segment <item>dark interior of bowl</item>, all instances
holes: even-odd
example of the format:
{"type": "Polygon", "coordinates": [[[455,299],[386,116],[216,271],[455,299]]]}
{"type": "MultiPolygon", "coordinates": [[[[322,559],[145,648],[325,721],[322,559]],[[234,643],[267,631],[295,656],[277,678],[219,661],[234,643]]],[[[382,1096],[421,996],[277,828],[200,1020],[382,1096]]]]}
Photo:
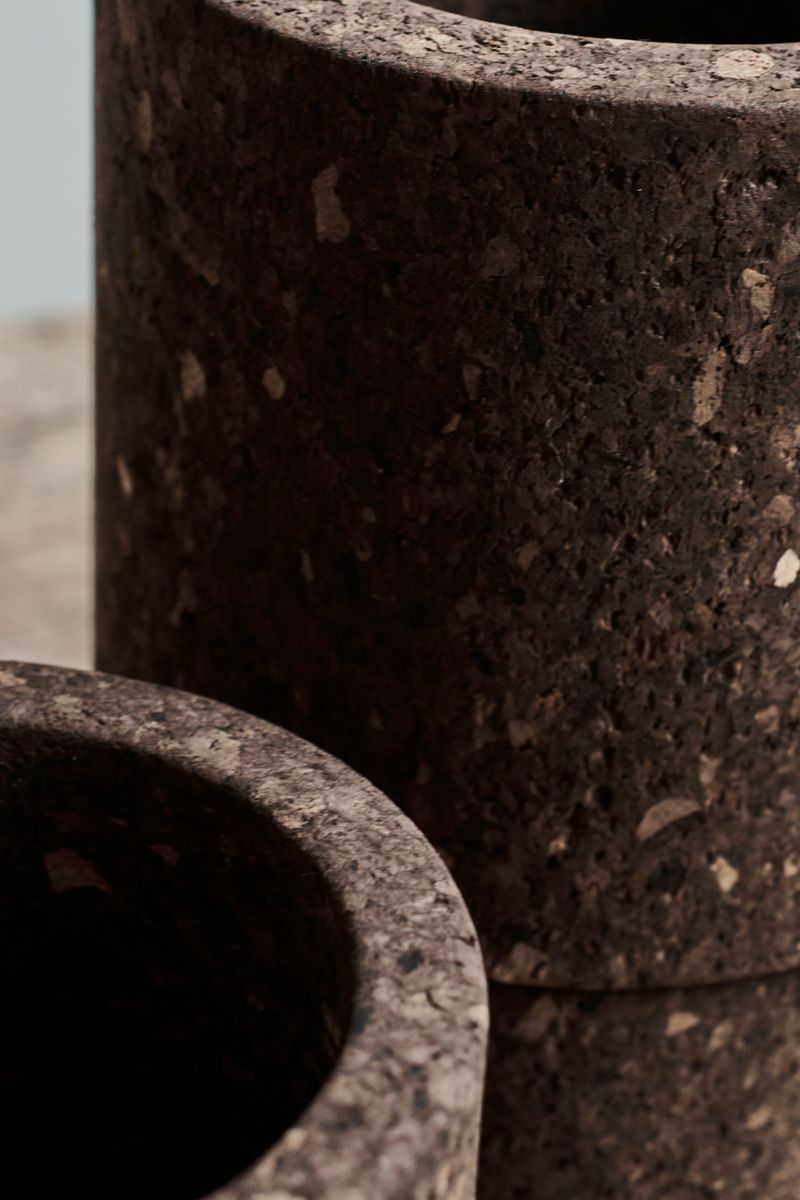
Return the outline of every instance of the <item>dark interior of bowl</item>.
{"type": "Polygon", "coordinates": [[[41,1197],[73,1193],[85,1200],[136,1197],[195,1200],[246,1170],[298,1118],[333,1069],[349,1022],[354,992],[354,948],[347,919],[317,867],[262,813],[232,791],[131,752],[0,731],[0,1125],[3,1148],[0,1181],[5,1195],[41,1197]]]}
{"type": "Polygon", "coordinates": [[[544,31],[584,36],[683,43],[749,44],[790,42],[800,40],[800,7],[772,0],[760,5],[714,0],[699,4],[696,0],[674,0],[667,4],[643,3],[638,0],[426,0],[428,6],[480,19],[544,31]]]}

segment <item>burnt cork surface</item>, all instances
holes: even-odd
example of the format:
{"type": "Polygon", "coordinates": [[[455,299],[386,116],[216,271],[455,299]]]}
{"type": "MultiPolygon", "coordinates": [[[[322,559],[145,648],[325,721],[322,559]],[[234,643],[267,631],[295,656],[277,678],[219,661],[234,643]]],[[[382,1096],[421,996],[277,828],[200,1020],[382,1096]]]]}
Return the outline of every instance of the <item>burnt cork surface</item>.
{"type": "Polygon", "coordinates": [[[800,1192],[800,1146],[796,1135],[800,1118],[800,974],[793,972],[755,982],[636,993],[575,993],[493,985],[491,992],[493,1036],[488,1073],[479,1190],[479,1200],[717,1200],[795,1200],[800,1192]]]}
{"type": "MultiPolygon", "coordinates": [[[[750,6],[752,35],[715,6],[663,7],[657,34],[711,45],[622,40],[639,29],[615,19],[612,39],[535,32],[398,0],[119,0],[98,5],[98,661],[101,667],[214,695],[289,726],[358,767],[397,801],[440,847],[471,905],[495,981],[604,989],[732,980],[800,964],[798,817],[800,509],[798,375],[800,312],[800,73],[795,26],[772,5],[750,6]]],[[[550,8],[573,33],[591,7],[595,34],[612,9],[597,5],[550,8]]]]}
{"type": "Polygon", "coordinates": [[[2,663],[0,669],[0,948],[5,973],[0,1006],[0,1093],[4,1185],[12,1195],[49,1195],[68,1188],[85,1197],[239,1200],[444,1200],[473,1197],[487,1022],[485,985],[475,933],[453,882],[419,833],[385,798],[343,765],[289,734],[229,708],[167,689],[69,670],[2,663]]]}

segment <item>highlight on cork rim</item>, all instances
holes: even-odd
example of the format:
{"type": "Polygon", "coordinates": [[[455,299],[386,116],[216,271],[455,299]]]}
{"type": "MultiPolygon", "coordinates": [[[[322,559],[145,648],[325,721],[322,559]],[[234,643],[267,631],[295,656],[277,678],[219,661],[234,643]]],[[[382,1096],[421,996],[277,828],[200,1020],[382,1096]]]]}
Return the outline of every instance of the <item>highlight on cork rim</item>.
{"type": "Polygon", "coordinates": [[[664,3],[643,3],[639,0],[425,0],[426,6],[482,20],[541,31],[588,37],[691,44],[742,45],[777,44],[800,41],[800,7],[771,0],[761,5],[738,3],[729,0],[668,0],[664,3]]]}
{"type": "Polygon", "coordinates": [[[0,952],[5,972],[0,1009],[0,1100],[4,1129],[4,1179],[9,1195],[51,1196],[73,1189],[84,1199],[200,1200],[248,1170],[300,1116],[334,1069],[352,1015],[355,952],[348,920],[316,864],[261,811],[229,788],[145,755],[71,738],[20,729],[0,732],[0,952]]]}

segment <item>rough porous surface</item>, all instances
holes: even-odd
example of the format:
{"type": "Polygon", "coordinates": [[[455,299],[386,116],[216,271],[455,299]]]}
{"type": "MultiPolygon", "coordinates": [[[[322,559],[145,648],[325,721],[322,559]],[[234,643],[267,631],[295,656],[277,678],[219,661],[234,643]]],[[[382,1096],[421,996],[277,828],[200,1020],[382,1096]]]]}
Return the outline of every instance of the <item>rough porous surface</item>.
{"type": "Polygon", "coordinates": [[[493,985],[491,993],[493,1036],[487,1084],[479,1197],[483,1200],[757,1200],[795,1200],[800,1192],[800,975],[794,972],[756,982],[647,993],[569,993],[493,985]]]}
{"type": "Polygon", "coordinates": [[[103,667],[212,694],[290,726],[357,766],[399,802],[446,854],[475,916],[496,981],[622,987],[735,978],[799,964],[798,667],[800,663],[800,419],[796,391],[800,318],[800,86],[797,46],[664,45],[531,33],[395,0],[119,0],[98,10],[98,660],[103,667]]]}
{"type": "Polygon", "coordinates": [[[487,1023],[485,984],[475,932],[452,880],[420,834],[386,799],[346,767],[293,736],[230,708],[158,687],[74,671],[0,663],[0,953],[7,974],[0,1002],[0,1103],[4,1132],[4,1179],[11,1194],[50,1195],[73,1185],[88,1200],[109,1195],[173,1200],[470,1200],[473,1196],[487,1023]],[[32,1131],[47,1153],[31,1154],[32,1131]]]}

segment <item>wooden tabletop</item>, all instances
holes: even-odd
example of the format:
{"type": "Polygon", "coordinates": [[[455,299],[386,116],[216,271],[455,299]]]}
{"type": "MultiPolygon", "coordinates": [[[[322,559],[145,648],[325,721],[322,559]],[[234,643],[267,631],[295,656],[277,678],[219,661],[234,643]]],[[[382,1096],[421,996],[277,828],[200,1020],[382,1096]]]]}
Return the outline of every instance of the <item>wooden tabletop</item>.
{"type": "Polygon", "coordinates": [[[12,658],[74,666],[91,665],[91,538],[90,323],[85,317],[0,326],[0,659],[12,658]]]}

